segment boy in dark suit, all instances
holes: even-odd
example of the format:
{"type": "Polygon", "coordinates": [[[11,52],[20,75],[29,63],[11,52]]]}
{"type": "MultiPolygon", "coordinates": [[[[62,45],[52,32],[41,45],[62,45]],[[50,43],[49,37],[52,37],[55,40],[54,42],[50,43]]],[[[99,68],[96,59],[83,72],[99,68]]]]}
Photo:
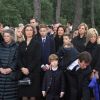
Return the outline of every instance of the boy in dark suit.
{"type": "Polygon", "coordinates": [[[69,89],[70,99],[68,100],[82,100],[80,99],[85,100],[90,100],[90,94],[88,86],[89,84],[89,80],[91,72],[91,67],[89,66],[91,61],[91,56],[88,52],[84,51],[85,52],[80,53],[78,57],[78,59],[73,62],[72,63],[72,64],[68,66],[67,71],[69,85],[69,89]]]}
{"type": "Polygon", "coordinates": [[[48,58],[50,54],[55,53],[55,43],[54,39],[47,35],[48,31],[47,26],[45,24],[41,24],[39,27],[40,38],[39,36],[38,41],[40,42],[41,48],[41,55],[42,53],[41,61],[41,65],[45,65],[48,64],[48,58]]]}
{"type": "Polygon", "coordinates": [[[46,100],[60,100],[60,97],[61,99],[64,95],[64,87],[65,89],[64,77],[62,71],[58,69],[58,56],[54,54],[52,54],[49,56],[50,68],[52,70],[49,70],[46,72],[44,77],[42,91],[43,97],[46,97],[46,100]]]}

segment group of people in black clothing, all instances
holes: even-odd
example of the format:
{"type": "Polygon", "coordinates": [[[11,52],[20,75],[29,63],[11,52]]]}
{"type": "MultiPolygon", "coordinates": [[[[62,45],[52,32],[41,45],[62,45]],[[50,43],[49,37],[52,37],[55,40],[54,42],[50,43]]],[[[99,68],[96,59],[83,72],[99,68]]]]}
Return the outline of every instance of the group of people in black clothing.
{"type": "MultiPolygon", "coordinates": [[[[11,28],[7,29],[3,29],[3,25],[1,23],[0,26],[0,80],[0,100],[93,100],[95,97],[93,89],[90,89],[89,85],[94,76],[99,87],[100,65],[99,67],[100,60],[100,56],[99,52],[100,48],[100,38],[98,33],[96,29],[92,28],[88,29],[88,27],[85,23],[81,23],[78,27],[76,31],[72,33],[71,26],[67,26],[66,28],[62,25],[59,23],[55,24],[51,26],[48,26],[44,24],[38,24],[37,20],[33,18],[31,20],[30,18],[30,23],[24,26],[20,26],[13,29],[11,28]],[[30,85],[18,85],[19,80],[26,78],[27,77],[30,79],[31,83],[30,85]],[[68,33],[67,31],[69,27],[70,31],[68,33]]],[[[99,89],[98,94],[100,91],[99,89]]]]}

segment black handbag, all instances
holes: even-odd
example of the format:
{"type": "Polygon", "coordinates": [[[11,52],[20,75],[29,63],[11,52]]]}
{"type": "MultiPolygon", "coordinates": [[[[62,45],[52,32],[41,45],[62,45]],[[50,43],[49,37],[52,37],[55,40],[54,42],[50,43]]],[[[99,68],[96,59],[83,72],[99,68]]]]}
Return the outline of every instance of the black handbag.
{"type": "Polygon", "coordinates": [[[31,81],[29,77],[26,77],[18,81],[18,85],[27,85],[27,86],[31,85],[32,82],[31,81]]]}

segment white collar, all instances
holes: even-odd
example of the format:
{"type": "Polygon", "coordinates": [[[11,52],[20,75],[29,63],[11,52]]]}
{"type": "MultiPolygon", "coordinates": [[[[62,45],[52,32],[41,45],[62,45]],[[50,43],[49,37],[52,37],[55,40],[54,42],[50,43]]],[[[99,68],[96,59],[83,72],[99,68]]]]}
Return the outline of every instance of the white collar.
{"type": "Polygon", "coordinates": [[[46,40],[46,36],[44,37],[42,37],[42,41],[45,40],[46,40]]]}
{"type": "MultiPolygon", "coordinates": [[[[73,70],[74,67],[78,65],[79,65],[78,60],[77,58],[76,60],[69,65],[67,69],[69,70],[73,70]]],[[[76,70],[77,71],[80,67],[77,67],[76,70]]]]}
{"type": "Polygon", "coordinates": [[[52,67],[52,70],[55,71],[59,68],[58,67],[54,67],[56,68],[52,67]]]}

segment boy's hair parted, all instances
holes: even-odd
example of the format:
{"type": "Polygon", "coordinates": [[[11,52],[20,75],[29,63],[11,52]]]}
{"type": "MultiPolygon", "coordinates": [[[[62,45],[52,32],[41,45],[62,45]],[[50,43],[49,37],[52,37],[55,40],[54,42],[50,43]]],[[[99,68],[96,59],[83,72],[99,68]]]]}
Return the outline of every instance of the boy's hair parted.
{"type": "Polygon", "coordinates": [[[39,29],[43,28],[47,28],[47,25],[45,24],[40,24],[39,27],[39,29]]]}
{"type": "Polygon", "coordinates": [[[92,57],[90,53],[86,51],[82,52],[81,52],[78,57],[78,58],[80,61],[80,62],[84,61],[86,63],[91,63],[92,59],[92,57]]]}
{"type": "Polygon", "coordinates": [[[49,57],[49,62],[53,61],[54,60],[58,60],[59,59],[57,55],[55,54],[51,54],[49,57]]]}
{"type": "Polygon", "coordinates": [[[72,34],[64,34],[63,37],[66,36],[70,38],[68,39],[72,39],[72,34]]]}

